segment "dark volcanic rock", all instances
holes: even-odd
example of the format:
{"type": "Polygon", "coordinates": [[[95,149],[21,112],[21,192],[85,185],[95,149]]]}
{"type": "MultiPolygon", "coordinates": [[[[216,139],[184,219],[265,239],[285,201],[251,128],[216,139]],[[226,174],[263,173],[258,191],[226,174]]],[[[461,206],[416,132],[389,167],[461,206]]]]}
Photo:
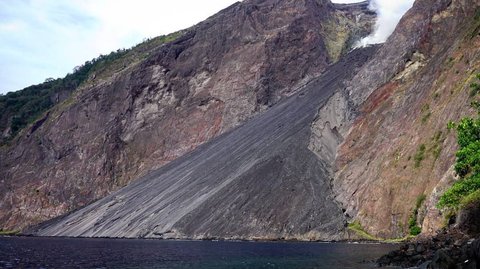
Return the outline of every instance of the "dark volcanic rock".
{"type": "Polygon", "coordinates": [[[474,203],[467,205],[467,207],[460,211],[457,218],[458,226],[457,224],[458,229],[464,231],[468,234],[472,235],[476,235],[480,234],[480,203],[474,203]]]}
{"type": "Polygon", "coordinates": [[[480,218],[472,218],[478,214],[479,203],[474,203],[468,208],[462,210],[461,215],[466,216],[456,224],[442,230],[433,237],[422,237],[412,242],[402,245],[399,250],[394,251],[384,256],[378,260],[378,265],[383,266],[392,265],[406,267],[433,268],[476,268],[480,267],[480,242],[479,233],[476,229],[480,222],[480,218]]]}
{"type": "Polygon", "coordinates": [[[430,268],[434,269],[453,268],[476,268],[480,263],[479,249],[480,239],[470,239],[457,231],[444,232],[432,239],[426,239],[404,245],[398,250],[390,253],[380,258],[377,262],[380,267],[387,266],[400,266],[404,268],[430,268]],[[424,249],[420,252],[415,250],[415,246],[424,249]],[[455,239],[456,243],[452,243],[455,239]]]}
{"type": "Polygon", "coordinates": [[[330,184],[329,163],[320,159],[308,149],[310,126],[319,108],[334,92],[339,90],[361,65],[372,55],[376,48],[368,48],[354,51],[338,63],[330,67],[324,75],[308,84],[296,94],[236,129],[219,137],[113,194],[73,213],[43,225],[33,232],[37,235],[49,236],[126,237],[195,238],[214,238],[327,240],[344,238],[345,220],[341,209],[334,200],[330,184]]]}

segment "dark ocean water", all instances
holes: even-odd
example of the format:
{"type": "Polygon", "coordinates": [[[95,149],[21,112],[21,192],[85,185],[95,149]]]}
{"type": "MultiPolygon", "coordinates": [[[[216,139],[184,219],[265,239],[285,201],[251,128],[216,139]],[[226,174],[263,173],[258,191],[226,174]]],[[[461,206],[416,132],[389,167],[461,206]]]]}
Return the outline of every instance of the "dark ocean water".
{"type": "Polygon", "coordinates": [[[395,245],[377,244],[316,243],[257,242],[170,241],[150,240],[95,239],[47,238],[18,237],[0,237],[0,268],[156,268],[175,269],[179,268],[212,269],[280,268],[286,269],[343,268],[374,268],[372,261],[396,247],[395,245]]]}

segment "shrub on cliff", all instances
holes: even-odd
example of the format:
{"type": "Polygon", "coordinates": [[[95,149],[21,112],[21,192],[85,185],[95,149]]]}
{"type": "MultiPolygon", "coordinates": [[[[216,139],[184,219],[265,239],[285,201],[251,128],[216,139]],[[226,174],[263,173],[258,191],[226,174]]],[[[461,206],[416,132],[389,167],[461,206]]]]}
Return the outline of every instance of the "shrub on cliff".
{"type": "Polygon", "coordinates": [[[480,174],[475,175],[464,179],[462,179],[457,182],[441,196],[438,205],[441,209],[442,208],[458,209],[461,204],[465,204],[463,200],[479,190],[480,190],[480,174]]]}
{"type": "Polygon", "coordinates": [[[418,217],[419,211],[426,198],[426,194],[421,194],[421,195],[417,197],[415,208],[413,210],[411,215],[410,216],[408,223],[410,234],[410,235],[415,236],[420,234],[422,230],[422,228],[417,224],[418,222],[418,217]]]}
{"type": "MultiPolygon", "coordinates": [[[[477,101],[472,102],[472,107],[477,109],[479,114],[476,118],[466,117],[460,120],[457,124],[449,123],[447,128],[456,128],[458,137],[457,140],[459,147],[459,149],[456,154],[457,159],[455,165],[455,171],[460,179],[442,195],[437,206],[443,209],[457,210],[468,201],[470,202],[474,199],[479,199],[480,195],[472,195],[479,192],[480,188],[480,107],[477,101]]],[[[480,75],[476,75],[478,79],[480,79],[480,75]]]]}

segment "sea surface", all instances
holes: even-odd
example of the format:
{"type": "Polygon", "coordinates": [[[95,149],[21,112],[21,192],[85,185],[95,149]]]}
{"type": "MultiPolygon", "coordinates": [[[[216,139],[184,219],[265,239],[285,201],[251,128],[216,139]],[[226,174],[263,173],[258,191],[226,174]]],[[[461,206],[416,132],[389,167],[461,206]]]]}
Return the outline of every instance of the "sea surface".
{"type": "Polygon", "coordinates": [[[9,237],[0,237],[0,268],[123,268],[202,269],[257,269],[264,268],[299,269],[330,268],[374,268],[374,260],[398,246],[383,244],[325,243],[262,242],[191,241],[173,241],[122,239],[86,239],[62,238],[9,237]]]}

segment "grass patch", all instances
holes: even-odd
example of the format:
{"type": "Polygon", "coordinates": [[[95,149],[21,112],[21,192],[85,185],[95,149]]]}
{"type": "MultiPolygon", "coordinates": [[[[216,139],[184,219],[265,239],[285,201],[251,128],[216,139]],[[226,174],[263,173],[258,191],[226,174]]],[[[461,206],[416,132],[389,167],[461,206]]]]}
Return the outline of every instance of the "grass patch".
{"type": "Polygon", "coordinates": [[[455,62],[454,60],[456,60],[452,57],[449,57],[446,64],[448,67],[448,68],[452,68],[455,62]]]}
{"type": "Polygon", "coordinates": [[[141,61],[145,59],[150,56],[154,49],[166,43],[174,41],[184,33],[183,31],[179,31],[174,33],[150,39],[146,39],[141,43],[130,49],[126,50],[118,50],[124,53],[119,57],[114,57],[105,61],[99,63],[92,69],[91,74],[95,74],[95,79],[104,79],[108,78],[132,65],[141,61]]]}
{"type": "Polygon", "coordinates": [[[469,94],[471,98],[476,96],[480,91],[480,85],[478,79],[479,81],[480,79],[480,74],[478,74],[474,77],[478,80],[475,82],[473,82],[469,85],[470,89],[470,93],[469,94]]]}
{"type": "Polygon", "coordinates": [[[446,137],[443,136],[443,132],[441,131],[439,131],[433,136],[432,141],[433,144],[431,150],[431,151],[435,161],[436,160],[439,158],[443,148],[442,147],[443,144],[446,138],[446,137]]]}
{"type": "Polygon", "coordinates": [[[447,130],[449,131],[453,129],[456,129],[456,123],[452,121],[449,121],[447,124],[447,130]]]}
{"type": "Polygon", "coordinates": [[[423,114],[421,121],[423,124],[427,122],[431,115],[430,108],[429,104],[424,104],[426,105],[423,105],[421,109],[421,113],[423,114]]]}
{"type": "Polygon", "coordinates": [[[381,242],[386,243],[401,243],[411,239],[415,237],[414,236],[408,235],[402,238],[397,238],[381,240],[381,242]]]}
{"type": "Polygon", "coordinates": [[[473,97],[477,95],[480,91],[480,85],[477,83],[471,83],[470,86],[470,97],[473,97]]]}
{"type": "Polygon", "coordinates": [[[16,230],[1,230],[0,228],[0,236],[11,236],[20,234],[20,231],[16,230]]]}
{"type": "Polygon", "coordinates": [[[422,118],[422,120],[421,118],[422,123],[426,123],[430,117],[431,116],[431,112],[427,112],[422,118]]]}
{"type": "Polygon", "coordinates": [[[425,144],[421,144],[418,149],[416,153],[413,158],[414,160],[414,166],[415,168],[419,168],[421,166],[421,162],[424,160],[425,156],[426,147],[425,144]]]}
{"type": "Polygon", "coordinates": [[[418,196],[416,202],[416,209],[418,210],[422,205],[426,199],[426,195],[424,194],[422,194],[418,196]]]}
{"type": "Polygon", "coordinates": [[[409,230],[409,232],[411,236],[415,236],[420,234],[422,229],[418,224],[418,213],[426,198],[426,194],[421,194],[423,195],[418,196],[416,201],[415,208],[413,209],[408,222],[409,230]]]}
{"type": "Polygon", "coordinates": [[[426,104],[422,106],[421,111],[423,113],[427,112],[427,110],[428,112],[430,108],[429,104],[426,104]]]}
{"type": "Polygon", "coordinates": [[[480,189],[464,197],[460,200],[460,208],[464,208],[469,207],[469,206],[478,204],[480,201],[480,189]]]}
{"type": "Polygon", "coordinates": [[[436,161],[439,158],[442,151],[442,147],[440,146],[436,147],[432,150],[432,152],[433,156],[436,161]]]}
{"type": "Polygon", "coordinates": [[[477,9],[474,16],[474,22],[469,36],[471,40],[472,39],[479,34],[480,30],[480,8],[477,8],[477,9]]]}
{"type": "Polygon", "coordinates": [[[371,235],[367,232],[366,232],[358,220],[357,222],[357,220],[353,222],[348,224],[348,229],[353,231],[360,237],[367,240],[378,241],[379,241],[379,238],[375,237],[376,236],[371,235]]]}
{"type": "Polygon", "coordinates": [[[365,231],[361,224],[361,223],[357,220],[353,222],[348,224],[348,229],[354,232],[360,237],[363,239],[371,241],[376,241],[386,243],[400,243],[410,239],[413,238],[411,235],[401,238],[384,239],[376,237],[372,235],[365,231]]]}

